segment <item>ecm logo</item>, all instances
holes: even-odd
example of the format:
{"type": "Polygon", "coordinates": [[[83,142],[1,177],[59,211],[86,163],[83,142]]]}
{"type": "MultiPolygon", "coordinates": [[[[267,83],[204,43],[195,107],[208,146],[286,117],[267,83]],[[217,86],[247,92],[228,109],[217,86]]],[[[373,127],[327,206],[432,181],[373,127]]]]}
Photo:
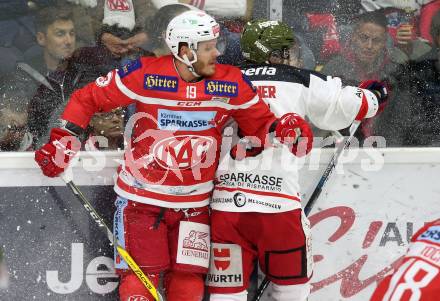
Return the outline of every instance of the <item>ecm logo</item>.
{"type": "MultiPolygon", "coordinates": [[[[115,272],[113,261],[110,257],[100,256],[92,259],[88,265],[85,274],[86,283],[92,292],[99,294],[106,294],[115,290],[118,285],[117,276],[115,272]],[[102,279],[110,280],[108,281],[102,281],[102,279]]],[[[83,282],[84,274],[83,268],[84,264],[83,255],[84,248],[83,243],[72,243],[71,270],[71,279],[66,282],[61,282],[59,279],[59,272],[56,270],[50,270],[46,271],[46,279],[49,289],[54,292],[60,294],[71,294],[80,288],[83,282]]]]}

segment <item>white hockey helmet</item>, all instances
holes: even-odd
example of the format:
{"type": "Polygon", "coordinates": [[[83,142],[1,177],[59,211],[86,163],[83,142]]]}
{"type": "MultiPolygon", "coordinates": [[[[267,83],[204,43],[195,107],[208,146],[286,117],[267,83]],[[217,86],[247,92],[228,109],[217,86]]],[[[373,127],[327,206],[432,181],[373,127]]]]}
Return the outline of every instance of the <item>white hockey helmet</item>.
{"type": "Polygon", "coordinates": [[[197,49],[199,41],[200,42],[212,40],[219,37],[220,31],[220,26],[214,19],[214,18],[202,11],[192,10],[182,13],[171,20],[167,27],[165,40],[174,57],[188,65],[190,67],[198,60],[195,52],[197,49]],[[178,55],[180,43],[187,43],[190,49],[193,51],[194,58],[191,62],[186,56],[182,58],[178,55]]]}

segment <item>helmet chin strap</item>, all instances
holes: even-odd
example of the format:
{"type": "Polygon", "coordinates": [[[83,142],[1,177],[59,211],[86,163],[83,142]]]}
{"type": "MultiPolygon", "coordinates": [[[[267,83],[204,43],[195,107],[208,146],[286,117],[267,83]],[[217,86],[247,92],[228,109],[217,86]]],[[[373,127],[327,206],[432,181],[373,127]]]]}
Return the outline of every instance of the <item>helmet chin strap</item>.
{"type": "Polygon", "coordinates": [[[194,68],[193,65],[196,61],[197,63],[197,56],[196,52],[192,49],[191,50],[194,58],[191,62],[186,54],[185,54],[181,57],[177,55],[176,54],[176,58],[182,62],[187,66],[189,70],[193,75],[197,77],[201,77],[200,75],[196,73],[194,68]]]}

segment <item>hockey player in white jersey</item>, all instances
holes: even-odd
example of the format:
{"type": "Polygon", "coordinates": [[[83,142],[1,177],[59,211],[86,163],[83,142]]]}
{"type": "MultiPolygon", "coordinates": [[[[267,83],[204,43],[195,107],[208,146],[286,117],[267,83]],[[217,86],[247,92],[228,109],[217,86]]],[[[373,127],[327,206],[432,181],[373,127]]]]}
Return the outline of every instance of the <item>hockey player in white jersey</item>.
{"type": "Polygon", "coordinates": [[[216,183],[211,202],[211,228],[212,246],[210,270],[207,279],[211,301],[247,301],[247,289],[255,260],[272,284],[272,299],[279,301],[301,301],[306,299],[310,291],[309,281],[312,273],[312,260],[309,223],[302,211],[298,178],[297,158],[310,152],[312,135],[305,118],[319,128],[327,130],[338,130],[348,127],[356,120],[373,117],[377,112],[379,105],[387,96],[386,90],[381,83],[374,81],[363,83],[361,87],[343,86],[340,79],[288,66],[290,50],[294,44],[293,31],[281,21],[260,21],[247,22],[241,37],[242,52],[247,61],[242,70],[249,78],[271,110],[283,122],[284,118],[294,116],[301,125],[300,132],[292,134],[308,141],[298,144],[298,149],[291,152],[286,145],[276,145],[264,148],[252,139],[246,138],[231,149],[222,146],[222,158],[216,174],[216,183]]]}

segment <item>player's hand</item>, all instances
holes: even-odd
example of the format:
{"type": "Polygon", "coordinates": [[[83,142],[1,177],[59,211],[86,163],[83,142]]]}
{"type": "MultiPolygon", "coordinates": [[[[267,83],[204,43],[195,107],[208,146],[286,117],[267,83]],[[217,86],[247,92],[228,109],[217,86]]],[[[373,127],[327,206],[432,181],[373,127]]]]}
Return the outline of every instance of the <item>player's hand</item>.
{"type": "Polygon", "coordinates": [[[307,155],[311,151],[313,142],[313,133],[309,125],[300,115],[293,113],[287,113],[281,117],[276,125],[275,130],[275,135],[278,140],[282,143],[289,146],[289,148],[295,156],[300,157],[307,155]]]}
{"type": "Polygon", "coordinates": [[[387,84],[385,82],[374,80],[365,80],[360,83],[359,88],[365,89],[369,90],[375,94],[380,105],[385,102],[387,101],[389,95],[388,92],[387,84]]]}
{"type": "Polygon", "coordinates": [[[81,144],[77,137],[74,136],[66,130],[58,128],[55,128],[51,130],[49,142],[44,145],[35,152],[35,160],[40,167],[44,175],[51,177],[55,177],[62,173],[67,167],[70,161],[80,149],[81,144]]]}

